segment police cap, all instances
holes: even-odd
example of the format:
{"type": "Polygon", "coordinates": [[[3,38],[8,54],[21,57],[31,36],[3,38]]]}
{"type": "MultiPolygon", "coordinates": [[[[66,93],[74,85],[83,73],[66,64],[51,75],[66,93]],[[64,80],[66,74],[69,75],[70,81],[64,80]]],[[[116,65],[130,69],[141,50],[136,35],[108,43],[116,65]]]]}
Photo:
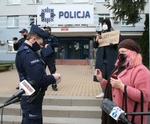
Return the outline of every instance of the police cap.
{"type": "Polygon", "coordinates": [[[19,33],[23,33],[27,32],[28,33],[27,29],[23,28],[25,29],[23,29],[20,31],[19,32],[19,33]]]}
{"type": "Polygon", "coordinates": [[[37,33],[43,40],[48,38],[49,36],[47,33],[36,25],[32,25],[30,31],[31,32],[37,33]]]}
{"type": "Polygon", "coordinates": [[[47,29],[46,28],[50,31],[51,31],[51,27],[47,26],[48,27],[43,27],[43,29],[47,29]]]}

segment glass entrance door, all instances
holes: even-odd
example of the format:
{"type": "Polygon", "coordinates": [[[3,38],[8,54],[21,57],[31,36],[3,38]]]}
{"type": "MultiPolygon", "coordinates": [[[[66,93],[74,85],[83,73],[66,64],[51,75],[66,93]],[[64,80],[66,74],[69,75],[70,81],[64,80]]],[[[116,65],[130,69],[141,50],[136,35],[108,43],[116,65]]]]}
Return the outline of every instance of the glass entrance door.
{"type": "Polygon", "coordinates": [[[78,42],[71,42],[73,43],[68,43],[68,59],[81,59],[81,52],[80,43],[78,42]]]}
{"type": "Polygon", "coordinates": [[[89,42],[90,42],[89,38],[86,38],[79,37],[75,38],[61,38],[61,40],[59,42],[59,46],[58,50],[59,56],[58,54],[58,59],[84,59],[89,58],[90,49],[88,48],[90,47],[89,42]]]}
{"type": "Polygon", "coordinates": [[[89,57],[89,44],[87,43],[82,43],[82,59],[90,58],[89,57]]]}
{"type": "Polygon", "coordinates": [[[68,48],[67,46],[68,54],[67,53],[68,57],[66,58],[70,59],[74,59],[74,44],[70,43],[67,44],[68,48]]]}

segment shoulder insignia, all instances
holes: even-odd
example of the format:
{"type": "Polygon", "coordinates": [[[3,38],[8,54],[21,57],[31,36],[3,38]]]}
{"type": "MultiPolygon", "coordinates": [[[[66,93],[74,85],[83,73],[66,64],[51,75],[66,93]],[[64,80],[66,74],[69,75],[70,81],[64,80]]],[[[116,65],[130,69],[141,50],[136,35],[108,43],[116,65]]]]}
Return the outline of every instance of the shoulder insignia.
{"type": "Polygon", "coordinates": [[[28,46],[24,46],[24,48],[23,48],[26,52],[30,52],[30,50],[28,46]]]}
{"type": "Polygon", "coordinates": [[[24,49],[29,49],[29,47],[28,46],[24,46],[24,49]]]}

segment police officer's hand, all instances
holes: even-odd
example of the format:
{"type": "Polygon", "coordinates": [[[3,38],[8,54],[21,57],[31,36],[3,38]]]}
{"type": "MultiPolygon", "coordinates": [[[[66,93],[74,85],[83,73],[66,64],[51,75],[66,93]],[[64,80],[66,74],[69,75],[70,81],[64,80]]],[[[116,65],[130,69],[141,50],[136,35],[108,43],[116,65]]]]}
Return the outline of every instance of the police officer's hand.
{"type": "Polygon", "coordinates": [[[57,83],[61,81],[61,75],[57,73],[53,74],[52,74],[56,80],[57,83]]]}
{"type": "Polygon", "coordinates": [[[60,77],[57,81],[56,79],[56,82],[57,84],[61,82],[62,78],[61,74],[60,77]]]}
{"type": "Polygon", "coordinates": [[[49,44],[45,44],[45,46],[43,47],[47,48],[49,44]]]}

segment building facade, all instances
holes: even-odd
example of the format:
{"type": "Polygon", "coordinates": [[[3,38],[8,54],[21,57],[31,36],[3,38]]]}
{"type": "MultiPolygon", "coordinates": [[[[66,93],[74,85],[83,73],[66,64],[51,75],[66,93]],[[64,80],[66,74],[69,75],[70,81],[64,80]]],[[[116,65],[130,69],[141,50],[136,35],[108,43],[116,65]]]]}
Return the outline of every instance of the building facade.
{"type": "MultiPolygon", "coordinates": [[[[55,48],[56,58],[59,59],[73,60],[78,59],[90,59],[94,58],[94,51],[92,46],[96,32],[101,30],[101,21],[105,18],[109,18],[113,15],[111,11],[103,5],[106,4],[105,0],[0,0],[0,7],[2,11],[0,11],[0,61],[14,61],[16,53],[13,48],[13,42],[12,40],[14,36],[20,38],[19,30],[25,28],[29,31],[32,24],[38,25],[42,28],[44,26],[50,26],[52,30],[52,34],[56,35],[59,40],[60,44],[59,48],[55,48]],[[54,17],[59,16],[60,20],[54,23],[52,23],[54,17]],[[47,15],[47,11],[50,11],[51,18],[45,19],[47,15]],[[59,15],[53,12],[51,8],[55,8],[55,10],[60,12],[59,15]],[[45,12],[39,11],[39,8],[43,8],[44,9],[48,8],[45,12]],[[43,18],[44,21],[40,23],[40,22],[43,18]],[[85,17],[86,19],[80,20],[85,17]],[[44,13],[44,16],[41,15],[44,13]],[[91,8],[92,6],[92,10],[90,10],[91,8]]],[[[141,36],[144,29],[145,14],[149,14],[149,5],[148,0],[144,11],[141,15],[142,20],[134,25],[125,25],[125,19],[120,21],[121,20],[115,21],[111,20],[114,30],[119,30],[123,38],[132,38],[136,40],[141,36]]]]}

